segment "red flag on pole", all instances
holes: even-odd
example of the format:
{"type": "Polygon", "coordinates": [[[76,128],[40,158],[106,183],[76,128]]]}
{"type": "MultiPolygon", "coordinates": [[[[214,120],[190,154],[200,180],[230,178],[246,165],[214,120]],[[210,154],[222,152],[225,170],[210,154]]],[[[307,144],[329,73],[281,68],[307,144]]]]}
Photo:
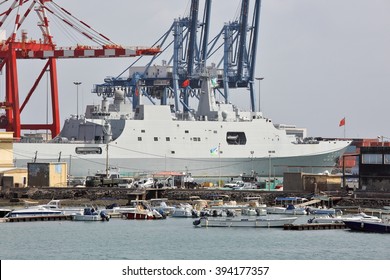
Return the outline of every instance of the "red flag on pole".
{"type": "Polygon", "coordinates": [[[182,86],[184,88],[188,87],[190,84],[190,80],[189,79],[185,79],[187,80],[183,81],[182,86]]]}
{"type": "Polygon", "coordinates": [[[339,125],[339,127],[344,126],[345,126],[345,116],[344,118],[340,120],[339,125]]]}

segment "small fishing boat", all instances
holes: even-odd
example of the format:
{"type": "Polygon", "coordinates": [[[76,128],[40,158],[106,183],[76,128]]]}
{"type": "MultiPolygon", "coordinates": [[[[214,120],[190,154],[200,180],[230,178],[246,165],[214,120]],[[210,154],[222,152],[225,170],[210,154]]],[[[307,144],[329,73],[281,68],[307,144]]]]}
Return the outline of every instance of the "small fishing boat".
{"type": "Polygon", "coordinates": [[[213,218],[203,217],[194,221],[193,225],[197,227],[248,227],[263,228],[278,227],[282,227],[286,224],[291,224],[298,218],[296,217],[269,218],[265,217],[247,218],[238,217],[228,218],[213,218]]]}
{"type": "Polygon", "coordinates": [[[167,203],[168,199],[166,198],[158,198],[156,199],[150,199],[150,205],[152,210],[155,210],[161,214],[170,215],[172,214],[175,209],[176,208],[172,206],[168,206],[167,203]]]}
{"type": "Polygon", "coordinates": [[[333,208],[319,208],[307,207],[306,210],[309,214],[318,215],[338,215],[338,216],[342,214],[342,212],[341,210],[337,210],[333,208]]]}
{"type": "Polygon", "coordinates": [[[360,221],[375,222],[377,223],[382,221],[381,219],[375,216],[368,215],[362,212],[356,214],[342,215],[335,216],[331,215],[325,216],[316,216],[308,220],[308,223],[343,223],[346,221],[360,221]]]}
{"type": "Polygon", "coordinates": [[[195,218],[200,216],[199,212],[193,208],[193,206],[187,203],[185,204],[181,204],[175,207],[175,208],[172,214],[172,217],[179,218],[195,218]]]}
{"type": "Polygon", "coordinates": [[[105,210],[96,210],[92,207],[85,207],[83,213],[75,213],[71,214],[72,220],[75,221],[109,221],[109,216],[105,210]]]}
{"type": "Polygon", "coordinates": [[[126,219],[133,220],[153,220],[166,218],[166,216],[161,214],[156,210],[151,209],[151,208],[147,201],[143,200],[133,200],[132,203],[134,207],[130,210],[122,212],[122,217],[126,219]]]}
{"type": "Polygon", "coordinates": [[[266,207],[267,214],[277,214],[296,215],[306,215],[307,213],[305,209],[306,208],[296,206],[292,204],[290,204],[286,206],[288,207],[282,207],[276,206],[266,207]]]}

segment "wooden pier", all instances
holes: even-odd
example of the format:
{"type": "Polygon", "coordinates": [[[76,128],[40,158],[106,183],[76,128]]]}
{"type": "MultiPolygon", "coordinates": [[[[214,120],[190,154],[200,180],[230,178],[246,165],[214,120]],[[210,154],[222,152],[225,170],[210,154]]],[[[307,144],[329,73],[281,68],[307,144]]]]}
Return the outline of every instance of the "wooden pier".
{"type": "Polygon", "coordinates": [[[45,216],[27,216],[21,217],[23,216],[17,217],[12,217],[4,218],[5,220],[5,222],[24,222],[43,221],[57,221],[70,220],[72,219],[71,215],[47,215],[45,216]]]}
{"type": "Polygon", "coordinates": [[[285,224],[284,226],[284,230],[321,230],[340,229],[345,229],[346,227],[344,223],[313,223],[311,224],[285,224]]]}

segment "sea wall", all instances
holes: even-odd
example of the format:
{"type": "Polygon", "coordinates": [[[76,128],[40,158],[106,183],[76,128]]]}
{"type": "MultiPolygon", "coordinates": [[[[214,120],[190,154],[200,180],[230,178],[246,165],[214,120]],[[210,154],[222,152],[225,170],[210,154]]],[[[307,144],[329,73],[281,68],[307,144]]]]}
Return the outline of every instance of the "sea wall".
{"type": "MultiPolygon", "coordinates": [[[[125,202],[134,198],[134,190],[129,189],[107,188],[14,188],[1,191],[0,198],[4,201],[17,202],[21,202],[25,200],[42,201],[47,201],[53,199],[58,199],[77,202],[78,201],[99,201],[108,205],[117,201],[125,202]]],[[[193,190],[185,189],[162,189],[145,191],[138,199],[164,198],[168,198],[169,201],[174,202],[189,201],[195,197],[199,197],[199,199],[212,200],[224,196],[230,200],[234,200],[238,203],[244,203],[247,197],[261,197],[261,201],[268,205],[273,205],[276,197],[302,197],[311,198],[313,194],[293,192],[239,191],[228,191],[202,188],[193,190]]],[[[390,205],[390,194],[378,193],[371,193],[367,195],[360,193],[355,193],[351,195],[343,194],[333,195],[332,206],[357,206],[369,208],[379,208],[390,205]]]]}

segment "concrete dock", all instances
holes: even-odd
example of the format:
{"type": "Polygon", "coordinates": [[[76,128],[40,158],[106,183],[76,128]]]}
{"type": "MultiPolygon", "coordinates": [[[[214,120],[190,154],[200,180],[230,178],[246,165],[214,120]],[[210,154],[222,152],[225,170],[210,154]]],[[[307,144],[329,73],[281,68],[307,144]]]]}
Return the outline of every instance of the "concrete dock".
{"type": "Polygon", "coordinates": [[[344,223],[315,223],[311,224],[288,224],[284,225],[284,230],[300,230],[298,231],[305,230],[320,230],[339,229],[345,229],[346,227],[344,223]]]}
{"type": "Polygon", "coordinates": [[[4,218],[5,222],[24,222],[43,221],[55,221],[72,220],[71,215],[47,215],[45,216],[30,216],[16,217],[12,217],[4,218]]]}

